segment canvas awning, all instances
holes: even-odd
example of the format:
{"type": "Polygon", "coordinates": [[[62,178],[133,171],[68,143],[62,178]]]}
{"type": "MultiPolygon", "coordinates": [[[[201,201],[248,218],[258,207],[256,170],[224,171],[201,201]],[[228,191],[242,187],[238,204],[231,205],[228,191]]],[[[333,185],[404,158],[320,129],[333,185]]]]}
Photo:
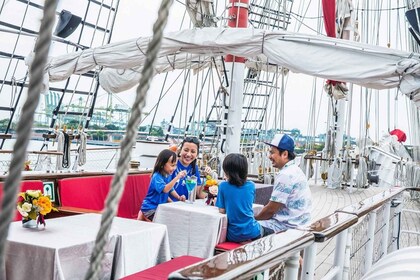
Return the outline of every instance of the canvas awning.
{"type": "MultiPolygon", "coordinates": [[[[257,29],[241,28],[234,29],[224,28],[204,28],[170,33],[164,36],[156,68],[157,72],[169,71],[176,68],[191,67],[191,60],[201,57],[218,56],[229,54],[250,58],[254,58],[262,54],[266,56],[268,63],[288,68],[293,72],[306,74],[326,79],[347,82],[374,89],[383,89],[399,87],[400,91],[416,101],[416,105],[420,107],[420,54],[403,51],[327,37],[306,35],[281,31],[266,31],[257,29]],[[182,54],[195,54],[190,57],[182,54]]],[[[145,54],[150,37],[142,37],[60,56],[51,58],[46,69],[51,82],[66,79],[71,75],[84,73],[98,66],[120,70],[112,70],[105,69],[101,75],[118,75],[127,80],[121,84],[138,82],[139,74],[135,75],[128,79],[121,75],[121,69],[140,69],[145,61],[145,54]]],[[[119,91],[114,85],[113,91],[119,91]]]]}

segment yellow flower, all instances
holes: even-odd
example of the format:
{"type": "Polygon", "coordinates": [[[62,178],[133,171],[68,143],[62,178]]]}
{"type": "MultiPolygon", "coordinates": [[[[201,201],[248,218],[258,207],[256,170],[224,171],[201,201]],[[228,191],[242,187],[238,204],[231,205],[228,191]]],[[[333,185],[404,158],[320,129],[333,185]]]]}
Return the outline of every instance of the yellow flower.
{"type": "Polygon", "coordinates": [[[53,207],[50,200],[47,196],[40,196],[38,200],[34,200],[34,204],[38,206],[39,208],[39,213],[43,215],[45,215],[51,212],[53,208],[53,207]]]}
{"type": "Polygon", "coordinates": [[[213,186],[218,184],[217,180],[213,179],[209,179],[211,180],[207,180],[206,183],[207,186],[213,186]]]}

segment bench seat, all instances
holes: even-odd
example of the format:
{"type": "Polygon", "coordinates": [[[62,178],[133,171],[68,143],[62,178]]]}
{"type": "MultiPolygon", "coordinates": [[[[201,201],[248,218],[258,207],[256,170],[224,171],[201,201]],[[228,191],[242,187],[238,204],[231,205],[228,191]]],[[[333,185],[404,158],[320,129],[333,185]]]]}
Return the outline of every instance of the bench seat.
{"type": "MultiPolygon", "coordinates": [[[[73,178],[67,178],[58,180],[58,194],[60,202],[59,211],[66,211],[70,215],[80,213],[99,213],[105,208],[105,201],[110,189],[112,179],[112,175],[105,175],[103,176],[77,177],[73,178]]],[[[124,218],[136,219],[138,214],[139,209],[147,193],[151,178],[149,173],[139,174],[128,175],[127,179],[124,186],[124,190],[118,207],[117,216],[124,218]]]]}
{"type": "Polygon", "coordinates": [[[168,279],[169,274],[177,270],[204,260],[205,259],[197,257],[191,256],[185,256],[185,255],[173,259],[169,261],[162,263],[150,268],[125,277],[120,279],[125,280],[164,280],[168,279]]]}
{"type": "Polygon", "coordinates": [[[227,242],[224,242],[220,243],[215,246],[215,255],[218,254],[228,251],[233,250],[247,243],[248,242],[243,243],[239,243],[226,241],[227,242]]]}

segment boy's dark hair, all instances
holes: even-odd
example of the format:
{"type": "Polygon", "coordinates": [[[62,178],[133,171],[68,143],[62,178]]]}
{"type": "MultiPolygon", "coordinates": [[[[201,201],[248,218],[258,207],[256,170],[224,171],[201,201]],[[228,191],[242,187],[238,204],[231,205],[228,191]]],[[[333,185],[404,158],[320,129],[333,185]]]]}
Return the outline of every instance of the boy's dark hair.
{"type": "Polygon", "coordinates": [[[225,174],[226,174],[228,178],[228,182],[232,184],[237,186],[241,186],[244,185],[247,179],[248,171],[248,165],[246,157],[244,155],[236,153],[233,153],[226,156],[223,162],[223,170],[225,174]]]}
{"type": "Polygon", "coordinates": [[[280,149],[276,148],[278,149],[280,154],[281,154],[285,151],[289,152],[288,153],[288,160],[290,161],[295,159],[296,155],[292,152],[285,150],[280,149]]]}
{"type": "Polygon", "coordinates": [[[196,170],[197,162],[197,158],[199,154],[200,142],[198,138],[196,137],[185,137],[180,146],[179,153],[178,152],[178,157],[180,157],[180,153],[183,147],[184,143],[191,143],[196,144],[197,148],[197,157],[192,161],[190,165],[192,166],[192,174],[195,174],[196,170]]]}
{"type": "Polygon", "coordinates": [[[177,157],[176,153],[168,149],[165,149],[161,151],[157,157],[156,161],[154,166],[153,173],[157,172],[163,175],[162,172],[163,169],[165,165],[169,160],[172,156],[172,160],[171,163],[175,163],[177,159],[177,157]]]}

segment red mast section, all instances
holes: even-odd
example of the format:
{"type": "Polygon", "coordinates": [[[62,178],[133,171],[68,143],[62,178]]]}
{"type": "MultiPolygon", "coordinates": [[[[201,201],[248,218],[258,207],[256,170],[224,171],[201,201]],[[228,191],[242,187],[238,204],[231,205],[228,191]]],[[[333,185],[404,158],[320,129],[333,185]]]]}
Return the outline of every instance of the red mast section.
{"type": "MultiPolygon", "coordinates": [[[[249,0],[230,0],[230,2],[228,14],[229,15],[228,26],[232,28],[247,28],[248,24],[248,18],[249,0]]],[[[229,55],[227,55],[225,59],[226,62],[235,62],[244,63],[246,58],[229,55]]]]}

